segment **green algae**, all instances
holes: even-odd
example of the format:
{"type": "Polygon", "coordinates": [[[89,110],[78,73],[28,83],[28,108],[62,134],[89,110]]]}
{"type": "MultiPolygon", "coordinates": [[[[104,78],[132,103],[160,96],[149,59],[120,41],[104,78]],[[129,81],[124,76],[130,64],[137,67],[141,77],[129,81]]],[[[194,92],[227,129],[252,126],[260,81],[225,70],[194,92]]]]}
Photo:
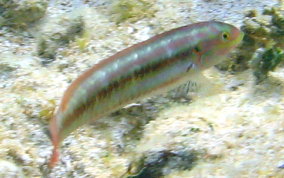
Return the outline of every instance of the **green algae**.
{"type": "Polygon", "coordinates": [[[269,71],[273,71],[280,63],[282,60],[282,50],[284,46],[284,17],[282,8],[273,7],[273,8],[266,9],[260,13],[255,10],[251,10],[247,12],[246,17],[241,28],[245,35],[241,46],[232,54],[231,59],[226,61],[222,64],[217,67],[222,70],[227,70],[233,72],[243,71],[251,67],[258,83],[266,78],[267,78],[269,71]],[[258,55],[258,51],[262,49],[264,52],[260,55],[258,55]]]}
{"type": "Polygon", "coordinates": [[[81,36],[78,36],[75,40],[76,45],[77,45],[81,52],[84,52],[86,49],[90,40],[90,33],[86,31],[84,31],[81,36]]]}
{"type": "Polygon", "coordinates": [[[279,48],[272,48],[265,51],[259,55],[255,55],[255,56],[251,61],[251,68],[252,68],[254,72],[253,73],[256,78],[256,82],[258,83],[262,81],[267,78],[269,71],[273,71],[278,65],[279,64],[283,61],[284,57],[284,51],[279,48]]]}
{"type": "MultiPolygon", "coordinates": [[[[275,45],[280,47],[283,48],[284,48],[284,14],[283,9],[281,12],[279,8],[272,8],[270,9],[266,9],[263,13],[264,15],[268,15],[272,16],[271,22],[274,27],[271,30],[271,35],[272,39],[274,39],[276,44],[275,45]]],[[[282,2],[283,3],[284,5],[284,2],[282,2]]]]}
{"type": "Polygon", "coordinates": [[[54,113],[56,105],[56,101],[54,99],[50,99],[47,104],[45,104],[39,112],[39,117],[42,119],[46,120],[50,120],[52,117],[54,113]]]}
{"type": "Polygon", "coordinates": [[[148,17],[153,17],[155,13],[155,11],[152,6],[153,6],[153,2],[152,4],[151,1],[143,0],[117,0],[119,1],[114,1],[110,9],[110,12],[112,15],[113,20],[118,24],[127,20],[131,21],[129,22],[134,22],[140,19],[148,17]]]}
{"type": "Polygon", "coordinates": [[[24,28],[28,27],[28,25],[37,21],[43,17],[44,17],[47,8],[48,2],[49,1],[43,0],[13,0],[4,0],[0,1],[0,27],[6,25],[4,26],[9,26],[17,28],[24,28]]]}

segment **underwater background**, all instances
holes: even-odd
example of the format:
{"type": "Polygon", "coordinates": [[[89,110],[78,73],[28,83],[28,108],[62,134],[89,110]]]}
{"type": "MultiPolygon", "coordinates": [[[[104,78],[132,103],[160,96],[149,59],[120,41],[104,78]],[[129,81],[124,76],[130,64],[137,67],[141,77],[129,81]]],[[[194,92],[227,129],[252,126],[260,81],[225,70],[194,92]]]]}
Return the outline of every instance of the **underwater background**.
{"type": "Polygon", "coordinates": [[[149,178],[225,177],[232,178],[263,177],[284,178],[284,13],[284,0],[50,0],[1,0],[0,5],[0,177],[85,177],[108,178],[122,177],[149,178]],[[127,106],[104,118],[79,128],[63,141],[60,160],[56,167],[49,169],[47,165],[52,151],[52,146],[48,134],[48,124],[65,90],[78,75],[98,62],[125,48],[163,32],[185,25],[207,20],[216,20],[234,25],[242,30],[245,34],[242,44],[228,56],[225,61],[203,72],[205,77],[158,96],[147,98],[127,106]]]}

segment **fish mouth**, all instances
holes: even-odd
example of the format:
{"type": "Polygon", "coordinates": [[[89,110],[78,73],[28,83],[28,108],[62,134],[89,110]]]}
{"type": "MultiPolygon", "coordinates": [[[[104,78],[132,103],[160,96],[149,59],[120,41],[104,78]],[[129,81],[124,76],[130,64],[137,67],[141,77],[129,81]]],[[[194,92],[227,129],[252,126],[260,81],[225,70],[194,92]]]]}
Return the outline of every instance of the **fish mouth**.
{"type": "Polygon", "coordinates": [[[231,49],[236,47],[241,44],[242,41],[245,35],[245,33],[241,31],[239,31],[239,33],[237,37],[231,42],[231,49]]]}
{"type": "Polygon", "coordinates": [[[241,43],[244,37],[245,33],[242,31],[240,31],[240,33],[236,41],[237,44],[241,43]]]}

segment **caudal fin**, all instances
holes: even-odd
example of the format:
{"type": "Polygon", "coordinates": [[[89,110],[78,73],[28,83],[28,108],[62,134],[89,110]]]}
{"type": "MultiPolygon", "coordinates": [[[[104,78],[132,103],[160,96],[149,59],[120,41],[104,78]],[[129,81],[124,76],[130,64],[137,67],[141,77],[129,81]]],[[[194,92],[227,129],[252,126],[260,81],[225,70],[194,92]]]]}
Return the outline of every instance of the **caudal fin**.
{"type": "Polygon", "coordinates": [[[59,151],[58,147],[54,147],[50,160],[48,166],[49,168],[53,168],[57,163],[59,160],[59,151]]]}
{"type": "Polygon", "coordinates": [[[53,150],[48,166],[49,168],[53,168],[57,163],[59,160],[59,147],[60,143],[59,138],[58,128],[56,124],[56,117],[53,117],[50,123],[49,132],[50,130],[51,141],[54,147],[53,150]]]}

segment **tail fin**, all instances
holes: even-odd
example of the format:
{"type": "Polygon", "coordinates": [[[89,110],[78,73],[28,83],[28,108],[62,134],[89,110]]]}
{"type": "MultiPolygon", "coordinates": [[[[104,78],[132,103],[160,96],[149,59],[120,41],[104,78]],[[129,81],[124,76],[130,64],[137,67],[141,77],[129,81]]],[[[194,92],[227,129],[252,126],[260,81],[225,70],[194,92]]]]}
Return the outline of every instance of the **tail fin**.
{"type": "Polygon", "coordinates": [[[52,154],[52,155],[49,162],[48,167],[51,169],[56,165],[59,160],[59,151],[58,147],[54,147],[52,154]]]}
{"type": "Polygon", "coordinates": [[[56,123],[56,116],[55,116],[51,119],[50,124],[49,131],[52,143],[54,147],[53,150],[48,166],[49,168],[53,168],[59,160],[59,147],[60,143],[59,136],[58,127],[56,123]]]}

